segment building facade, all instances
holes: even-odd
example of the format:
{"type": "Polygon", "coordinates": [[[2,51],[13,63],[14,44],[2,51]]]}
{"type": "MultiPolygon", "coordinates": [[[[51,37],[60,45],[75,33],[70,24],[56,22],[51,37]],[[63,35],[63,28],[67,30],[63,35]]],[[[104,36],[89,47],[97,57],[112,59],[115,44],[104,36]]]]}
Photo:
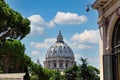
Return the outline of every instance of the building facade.
{"type": "Polygon", "coordinates": [[[98,21],[100,36],[100,55],[101,63],[100,61],[101,65],[100,63],[101,67],[100,65],[101,69],[100,67],[101,76],[100,74],[101,80],[120,80],[120,0],[96,0],[92,6],[94,10],[95,9],[97,10],[99,15],[98,17],[98,21]]]}
{"type": "Polygon", "coordinates": [[[44,63],[44,67],[50,69],[50,70],[54,70],[58,69],[60,71],[64,71],[64,69],[68,68],[74,65],[75,64],[76,64],[73,51],[72,50],[63,40],[63,35],[62,37],[61,31],[60,31],[57,37],[57,42],[56,40],[55,44],[52,45],[47,51],[44,63]]]}

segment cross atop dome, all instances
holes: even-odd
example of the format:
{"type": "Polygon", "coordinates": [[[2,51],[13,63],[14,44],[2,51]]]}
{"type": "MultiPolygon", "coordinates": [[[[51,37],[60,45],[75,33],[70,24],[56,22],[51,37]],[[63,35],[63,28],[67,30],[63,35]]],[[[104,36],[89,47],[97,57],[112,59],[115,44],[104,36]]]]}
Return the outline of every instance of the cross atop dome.
{"type": "Polygon", "coordinates": [[[61,42],[64,43],[62,33],[61,35],[61,30],[59,30],[59,33],[57,37],[57,42],[61,42]]]}

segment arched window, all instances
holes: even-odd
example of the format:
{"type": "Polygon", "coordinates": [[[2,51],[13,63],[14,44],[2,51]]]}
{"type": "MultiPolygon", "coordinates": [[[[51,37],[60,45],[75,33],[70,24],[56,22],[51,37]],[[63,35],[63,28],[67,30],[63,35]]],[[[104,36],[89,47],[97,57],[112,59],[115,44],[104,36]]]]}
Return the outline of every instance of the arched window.
{"type": "Polygon", "coordinates": [[[56,68],[56,63],[53,63],[54,68],[56,68]]]}
{"type": "Polygon", "coordinates": [[[60,68],[63,68],[63,63],[59,63],[60,68]]]}
{"type": "Polygon", "coordinates": [[[112,54],[113,52],[112,59],[112,70],[113,76],[113,80],[120,80],[120,17],[117,21],[115,26],[114,29],[112,37],[112,54]]]}
{"type": "Polygon", "coordinates": [[[66,68],[68,67],[68,63],[65,64],[66,68]]]}
{"type": "Polygon", "coordinates": [[[119,53],[120,51],[120,17],[116,23],[113,33],[112,45],[113,51],[111,52],[115,53],[119,53]]]}

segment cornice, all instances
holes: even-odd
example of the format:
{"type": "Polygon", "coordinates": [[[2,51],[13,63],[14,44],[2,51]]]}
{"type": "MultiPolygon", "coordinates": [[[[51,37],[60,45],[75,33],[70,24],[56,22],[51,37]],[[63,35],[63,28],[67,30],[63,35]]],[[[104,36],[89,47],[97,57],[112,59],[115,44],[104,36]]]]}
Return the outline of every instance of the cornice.
{"type": "Polygon", "coordinates": [[[118,2],[114,4],[111,8],[104,13],[104,16],[107,17],[113,13],[117,11],[118,8],[120,8],[120,1],[118,1],[118,2]]]}
{"type": "Polygon", "coordinates": [[[97,10],[101,7],[105,5],[108,1],[109,0],[97,0],[93,3],[92,7],[93,9],[97,9],[97,10]]]}

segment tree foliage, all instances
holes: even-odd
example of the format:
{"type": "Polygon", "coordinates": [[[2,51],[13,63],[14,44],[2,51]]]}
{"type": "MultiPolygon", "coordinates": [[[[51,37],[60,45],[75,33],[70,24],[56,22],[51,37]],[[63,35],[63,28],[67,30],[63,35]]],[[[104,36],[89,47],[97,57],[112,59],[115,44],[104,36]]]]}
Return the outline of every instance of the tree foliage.
{"type": "Polygon", "coordinates": [[[34,75],[30,77],[32,78],[29,80],[39,80],[39,79],[38,75],[34,75]]]}
{"type": "Polygon", "coordinates": [[[23,45],[20,41],[14,40],[6,40],[4,41],[0,41],[0,65],[2,68],[4,72],[23,72],[24,70],[24,66],[26,65],[30,65],[31,61],[31,58],[29,57],[24,53],[25,49],[24,44],[23,45]]]}
{"type": "Polygon", "coordinates": [[[88,65],[87,58],[85,59],[81,57],[80,60],[82,63],[82,64],[77,67],[79,67],[78,74],[78,80],[100,80],[99,75],[99,70],[96,68],[92,66],[88,65]]]}
{"type": "Polygon", "coordinates": [[[57,70],[55,70],[52,75],[52,77],[50,77],[50,80],[61,80],[61,76],[59,71],[57,70]]]}
{"type": "Polygon", "coordinates": [[[88,65],[87,60],[87,59],[82,58],[80,59],[81,63],[81,64],[77,66],[76,64],[73,66],[69,68],[64,71],[64,75],[61,75],[59,70],[49,70],[45,68],[44,68],[40,65],[33,63],[32,72],[32,76],[36,76],[37,75],[39,79],[37,80],[100,80],[99,74],[99,70],[93,66],[88,65]]]}
{"type": "Polygon", "coordinates": [[[75,80],[77,76],[78,67],[75,63],[75,65],[66,70],[65,71],[65,75],[67,79],[68,80],[75,80]]]}
{"type": "Polygon", "coordinates": [[[31,68],[32,72],[32,76],[37,75],[39,79],[40,80],[49,80],[52,75],[53,71],[43,68],[41,65],[34,63],[33,62],[31,68]]]}
{"type": "Polygon", "coordinates": [[[39,77],[35,80],[66,80],[64,76],[62,76],[58,70],[51,70],[44,68],[40,65],[35,63],[32,63],[31,69],[32,67],[32,73],[31,80],[33,80],[33,77],[35,76],[39,77]]]}
{"type": "Polygon", "coordinates": [[[5,4],[7,3],[3,0],[0,0],[0,39],[4,40],[5,39],[9,39],[7,38],[12,39],[21,39],[25,37],[30,31],[30,27],[29,24],[30,26],[30,21],[26,18],[24,18],[21,14],[14,10],[10,8],[8,4],[5,4]]]}
{"type": "Polygon", "coordinates": [[[81,64],[79,66],[75,65],[74,66],[70,68],[65,71],[65,75],[67,80],[100,80],[99,75],[99,70],[96,68],[92,66],[88,65],[87,59],[81,58],[80,57],[81,64]]]}
{"type": "Polygon", "coordinates": [[[23,44],[19,41],[16,40],[20,40],[24,38],[30,31],[30,21],[26,18],[25,18],[19,13],[11,8],[10,8],[8,4],[6,4],[5,0],[0,0],[0,64],[1,72],[24,72],[25,65],[26,66],[28,66],[31,62],[31,61],[30,57],[25,54],[24,51],[25,53],[25,48],[23,44]]]}

